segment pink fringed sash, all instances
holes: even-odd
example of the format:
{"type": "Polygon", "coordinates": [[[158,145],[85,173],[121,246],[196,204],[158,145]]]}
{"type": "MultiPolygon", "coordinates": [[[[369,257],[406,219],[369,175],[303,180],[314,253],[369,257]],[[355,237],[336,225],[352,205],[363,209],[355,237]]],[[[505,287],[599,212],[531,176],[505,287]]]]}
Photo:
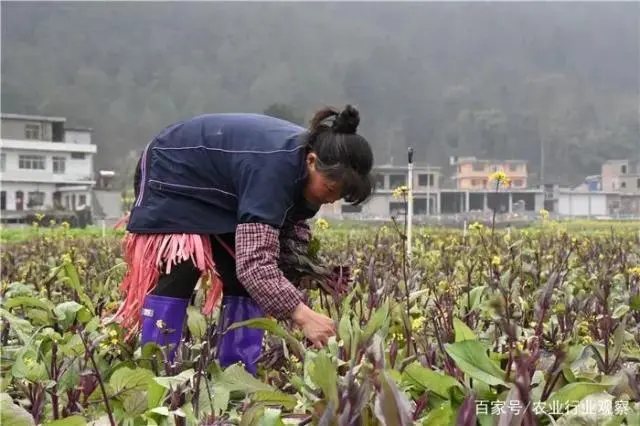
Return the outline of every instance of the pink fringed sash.
{"type": "MultiPolygon", "coordinates": [[[[172,267],[183,261],[191,260],[201,272],[201,282],[210,284],[205,289],[205,302],[201,312],[205,315],[209,315],[220,301],[222,294],[222,281],[216,270],[210,239],[209,235],[189,234],[140,234],[128,233],[123,240],[123,247],[124,259],[128,269],[120,287],[124,297],[123,303],[114,316],[114,320],[120,323],[122,327],[130,330],[130,336],[139,329],[141,311],[146,295],[152,292],[155,287],[162,272],[166,274],[170,273],[172,267]]],[[[128,221],[128,214],[113,227],[117,228],[128,221]]],[[[229,253],[234,256],[233,251],[227,245],[223,244],[229,253]]]]}

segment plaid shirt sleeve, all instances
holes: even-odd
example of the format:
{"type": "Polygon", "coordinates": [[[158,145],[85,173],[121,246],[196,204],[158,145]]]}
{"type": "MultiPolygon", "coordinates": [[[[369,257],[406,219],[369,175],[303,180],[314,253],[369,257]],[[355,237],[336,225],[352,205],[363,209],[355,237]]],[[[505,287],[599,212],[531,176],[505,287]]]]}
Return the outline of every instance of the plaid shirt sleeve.
{"type": "Polygon", "coordinates": [[[238,279],[250,295],[266,313],[280,320],[289,319],[295,309],[303,300],[303,294],[290,282],[284,276],[278,265],[278,261],[280,249],[279,230],[271,226],[258,223],[243,223],[238,225],[236,232],[236,266],[238,279]]]}

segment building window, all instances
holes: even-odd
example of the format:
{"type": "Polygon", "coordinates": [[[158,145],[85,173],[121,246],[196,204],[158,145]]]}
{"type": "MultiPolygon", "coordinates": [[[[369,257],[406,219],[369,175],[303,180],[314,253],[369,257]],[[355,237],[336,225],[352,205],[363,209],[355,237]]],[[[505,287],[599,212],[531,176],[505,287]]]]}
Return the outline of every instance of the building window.
{"type": "Polygon", "coordinates": [[[475,172],[484,172],[485,170],[485,165],[481,163],[474,163],[472,167],[472,170],[475,172]]]}
{"type": "Polygon", "coordinates": [[[638,178],[637,181],[637,188],[640,188],[640,178],[638,178]]]}
{"type": "Polygon", "coordinates": [[[19,169],[41,170],[45,170],[46,160],[44,156],[32,155],[19,155],[19,169]]]}
{"type": "Polygon", "coordinates": [[[33,191],[35,192],[29,192],[28,194],[27,207],[29,208],[40,207],[44,205],[45,193],[43,192],[37,191],[33,191]]]}
{"type": "Polygon", "coordinates": [[[433,187],[434,185],[434,175],[432,174],[419,174],[418,177],[418,185],[421,186],[426,186],[433,187]]]}
{"type": "Polygon", "coordinates": [[[59,209],[62,208],[62,195],[60,191],[54,191],[52,195],[52,201],[53,206],[55,209],[59,209]]]}
{"type": "Polygon", "coordinates": [[[363,208],[363,207],[364,206],[360,205],[355,206],[350,204],[342,204],[341,207],[341,213],[361,213],[363,208]]]}
{"type": "Polygon", "coordinates": [[[423,215],[427,214],[427,199],[425,198],[416,198],[415,200],[414,198],[413,210],[413,214],[416,215],[423,215]]]}
{"type": "Polygon", "coordinates": [[[393,174],[389,176],[390,189],[395,189],[401,186],[406,185],[406,175],[402,174],[393,174]]]}
{"type": "Polygon", "coordinates": [[[627,172],[627,167],[626,165],[622,165],[621,168],[621,174],[626,174],[627,172]]]}
{"type": "MultiPolygon", "coordinates": [[[[83,195],[79,195],[79,205],[86,205],[86,195],[82,194],[83,195]]],[[[362,206],[357,206],[360,207],[362,206]]]]}
{"type": "Polygon", "coordinates": [[[511,172],[515,172],[519,169],[518,168],[516,164],[510,164],[509,167],[509,171],[511,172]]]}
{"type": "Polygon", "coordinates": [[[405,202],[399,202],[393,201],[389,203],[389,211],[391,216],[393,216],[404,215],[406,212],[405,202]]]}
{"type": "Polygon", "coordinates": [[[1,155],[0,153],[0,171],[4,172],[5,171],[6,163],[6,156],[3,152],[1,155]]]}
{"type": "Polygon", "coordinates": [[[32,140],[40,140],[41,138],[41,126],[38,124],[26,124],[25,127],[25,139],[32,140]]]}
{"type": "Polygon", "coordinates": [[[65,174],[66,159],[65,157],[53,157],[53,172],[57,174],[65,174]]]}
{"type": "Polygon", "coordinates": [[[75,152],[71,153],[71,158],[74,159],[84,159],[85,157],[85,153],[82,153],[75,152]]]}
{"type": "Polygon", "coordinates": [[[516,187],[522,187],[523,185],[523,181],[519,179],[517,179],[513,181],[513,186],[516,187]]]}
{"type": "Polygon", "coordinates": [[[15,194],[15,209],[18,211],[22,211],[24,207],[24,200],[23,198],[24,196],[22,191],[16,191],[15,194]]]}
{"type": "Polygon", "coordinates": [[[620,188],[625,189],[626,187],[626,182],[621,182],[620,184],[620,188]]]}
{"type": "Polygon", "coordinates": [[[472,182],[472,186],[475,187],[479,186],[480,184],[480,180],[476,179],[473,179],[472,182]]]}
{"type": "Polygon", "coordinates": [[[381,174],[377,174],[376,176],[375,174],[375,182],[376,188],[384,188],[385,186],[385,176],[381,174]]]}
{"type": "Polygon", "coordinates": [[[6,191],[0,191],[0,210],[6,210],[6,205],[7,195],[6,191]]]}
{"type": "Polygon", "coordinates": [[[483,179],[483,184],[482,182],[483,188],[487,188],[488,181],[486,180],[488,179],[483,179]]]}

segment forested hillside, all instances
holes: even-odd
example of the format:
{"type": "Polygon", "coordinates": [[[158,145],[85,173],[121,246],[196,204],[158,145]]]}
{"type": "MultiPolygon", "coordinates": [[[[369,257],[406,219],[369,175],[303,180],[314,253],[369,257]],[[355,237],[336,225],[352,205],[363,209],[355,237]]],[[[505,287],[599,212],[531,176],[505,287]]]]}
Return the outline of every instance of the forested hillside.
{"type": "Polygon", "coordinates": [[[98,167],[119,167],[131,150],[140,149],[154,133],[174,121],[203,112],[262,111],[273,103],[289,104],[299,116],[308,117],[312,110],[326,102],[339,105],[349,101],[359,106],[363,117],[362,130],[375,143],[377,162],[404,161],[407,144],[415,146],[417,159],[444,166],[451,155],[527,159],[535,172],[539,170],[541,146],[545,147],[545,178],[579,181],[585,174],[597,173],[601,162],[607,158],[627,157],[640,151],[639,100],[639,3],[386,3],[142,3],[21,3],[2,2],[2,111],[68,116],[73,123],[93,127],[100,152],[98,167]]]}

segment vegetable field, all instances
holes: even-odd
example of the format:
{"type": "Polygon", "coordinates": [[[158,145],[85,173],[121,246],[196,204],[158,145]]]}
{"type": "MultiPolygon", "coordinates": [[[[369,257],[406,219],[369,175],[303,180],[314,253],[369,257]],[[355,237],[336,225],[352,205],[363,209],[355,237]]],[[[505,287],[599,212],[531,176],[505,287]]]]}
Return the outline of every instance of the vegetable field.
{"type": "Polygon", "coordinates": [[[351,278],[342,291],[320,289],[311,285],[306,291],[310,305],[335,319],[338,334],[324,350],[308,349],[300,331],[265,317],[249,324],[268,331],[258,377],[249,376],[240,365],[221,370],[215,362],[216,312],[206,318],[199,311],[203,296],[200,290],[188,312],[183,344],[173,366],[164,361],[164,348],[124,340],[126,330],[103,322],[119,305],[117,285],[124,271],[119,243],[123,234],[73,232],[65,227],[30,229],[26,238],[2,238],[2,308],[1,423],[9,425],[232,425],[316,424],[321,425],[597,425],[640,425],[640,236],[637,226],[618,225],[591,231],[573,229],[541,218],[537,227],[520,230],[497,230],[473,224],[467,231],[414,229],[412,257],[405,256],[404,225],[392,223],[380,228],[336,229],[322,221],[314,224],[314,252],[323,262],[348,266],[351,278]]]}

